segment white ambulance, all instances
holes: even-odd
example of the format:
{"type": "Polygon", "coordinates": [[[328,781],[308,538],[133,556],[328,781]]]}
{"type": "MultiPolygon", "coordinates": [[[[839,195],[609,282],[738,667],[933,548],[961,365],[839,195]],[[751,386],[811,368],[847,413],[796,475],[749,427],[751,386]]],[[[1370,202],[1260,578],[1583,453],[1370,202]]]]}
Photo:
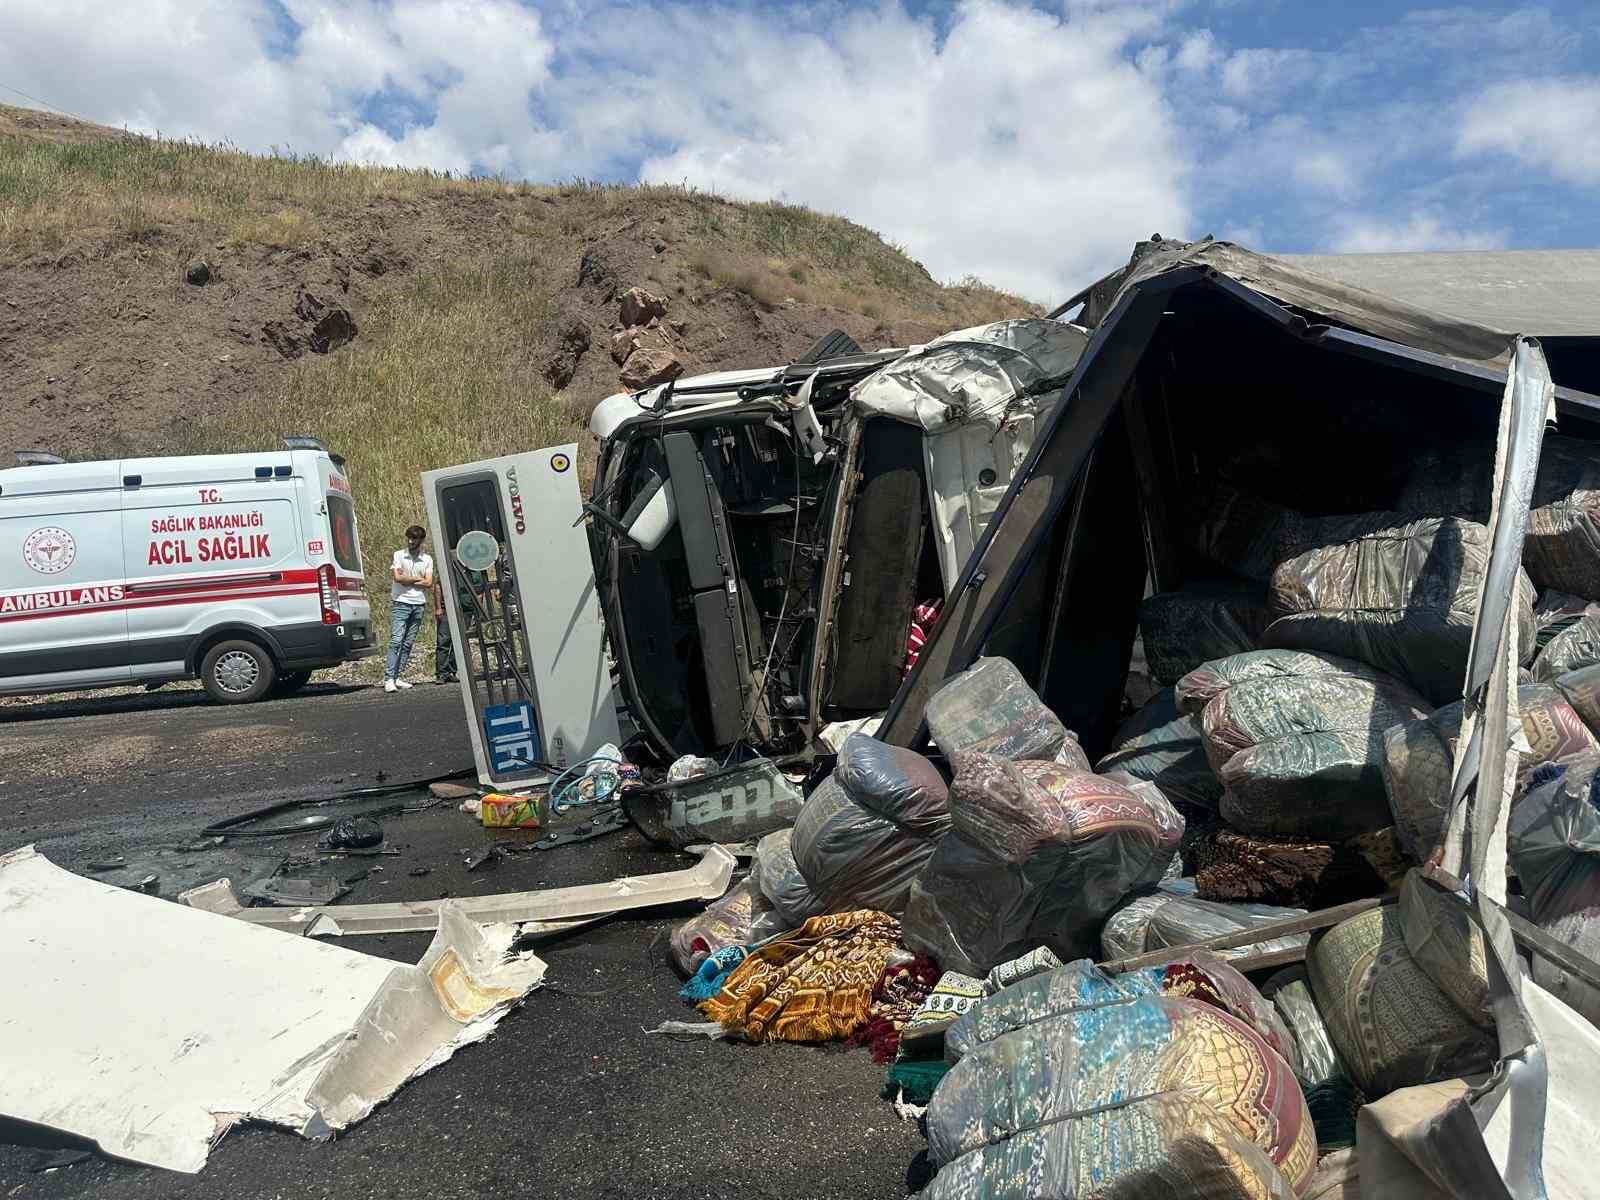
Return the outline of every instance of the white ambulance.
{"type": "Polygon", "coordinates": [[[376,653],[363,577],[353,498],[342,460],[313,438],[286,438],[283,451],[67,463],[45,454],[19,453],[20,466],[0,470],[0,694],[36,693],[125,684],[152,684],[196,677],[219,703],[247,702],[304,685],[312,671],[376,653]]]}

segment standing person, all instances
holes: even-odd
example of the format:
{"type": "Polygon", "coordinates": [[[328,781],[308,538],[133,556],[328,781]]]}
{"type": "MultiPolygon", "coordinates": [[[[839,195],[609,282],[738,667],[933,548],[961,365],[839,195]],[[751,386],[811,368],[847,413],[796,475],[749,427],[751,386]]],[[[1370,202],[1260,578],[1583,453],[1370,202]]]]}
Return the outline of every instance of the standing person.
{"type": "Polygon", "coordinates": [[[421,550],[426,531],[415,524],[406,530],[406,547],[394,553],[391,566],[391,634],[386,663],[384,690],[391,693],[414,686],[400,678],[408,665],[414,643],[421,626],[434,576],[432,557],[421,550]]]}
{"type": "Polygon", "coordinates": [[[453,641],[445,609],[443,579],[436,577],[432,592],[433,615],[436,623],[435,682],[442,685],[458,681],[453,653],[453,641]]]}

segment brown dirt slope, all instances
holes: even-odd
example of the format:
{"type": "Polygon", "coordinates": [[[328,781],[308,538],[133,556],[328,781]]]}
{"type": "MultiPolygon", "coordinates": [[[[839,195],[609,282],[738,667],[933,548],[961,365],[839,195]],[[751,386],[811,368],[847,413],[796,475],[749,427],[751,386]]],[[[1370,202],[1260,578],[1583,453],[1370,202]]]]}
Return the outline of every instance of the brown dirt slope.
{"type": "MultiPolygon", "coordinates": [[[[679,359],[685,372],[781,362],[837,326],[867,345],[903,345],[961,325],[1027,310],[1023,302],[973,283],[945,288],[899,251],[851,223],[788,206],[739,204],[679,189],[520,185],[244,155],[229,148],[151,140],[30,110],[0,107],[0,464],[17,448],[41,446],[74,457],[167,453],[203,447],[237,448],[257,434],[257,415],[295,394],[314,394],[320,403],[352,401],[330,377],[339,358],[393,357],[407,317],[442,326],[468,292],[497,303],[459,333],[499,362],[501,391],[519,386],[527,404],[553,404],[561,419],[544,427],[572,429],[594,401],[622,387],[611,349],[621,291],[639,285],[667,298],[669,310],[652,339],[679,359]],[[312,336],[332,308],[347,311],[355,335],[337,318],[331,339],[312,336]]],[[[339,446],[358,463],[363,446],[339,446]]]]}
{"type": "MultiPolygon", "coordinates": [[[[145,138],[27,110],[0,107],[0,465],[18,448],[44,448],[78,459],[270,448],[286,433],[318,435],[350,461],[365,561],[382,564],[421,513],[418,474],[426,469],[573,441],[586,474],[590,444],[582,425],[593,404],[651,366],[687,373],[782,363],[837,327],[869,347],[908,345],[944,331],[1035,310],[974,280],[943,286],[900,249],[850,221],[779,203],[736,203],[684,188],[530,184],[336,164],[292,155],[254,156],[221,146],[145,138]],[[643,287],[665,304],[622,365],[613,351],[628,291],[643,287]]],[[[387,618],[388,590],[380,569],[368,584],[379,623],[387,618]]]]}

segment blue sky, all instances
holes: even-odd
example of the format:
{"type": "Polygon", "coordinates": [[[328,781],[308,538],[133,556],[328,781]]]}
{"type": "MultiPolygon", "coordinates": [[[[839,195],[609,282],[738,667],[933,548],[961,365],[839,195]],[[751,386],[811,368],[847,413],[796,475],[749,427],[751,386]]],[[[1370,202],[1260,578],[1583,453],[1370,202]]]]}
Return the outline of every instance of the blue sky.
{"type": "Polygon", "coordinates": [[[1595,3],[1394,5],[1273,0],[988,0],[714,5],[658,0],[81,0],[6,0],[0,7],[0,83],[96,121],[265,149],[278,146],[344,158],[527,177],[683,181],[734,196],[784,199],[847,214],[903,245],[942,279],[975,274],[1047,301],[1123,260],[1136,237],[1219,235],[1280,252],[1600,245],[1600,8],[1595,3]]]}

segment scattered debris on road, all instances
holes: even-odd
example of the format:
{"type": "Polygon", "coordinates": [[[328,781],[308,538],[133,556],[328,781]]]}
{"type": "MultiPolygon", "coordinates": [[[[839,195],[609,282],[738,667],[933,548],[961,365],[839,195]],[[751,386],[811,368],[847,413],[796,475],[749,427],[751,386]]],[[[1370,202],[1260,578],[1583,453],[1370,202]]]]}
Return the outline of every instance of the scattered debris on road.
{"type": "MultiPolygon", "coordinates": [[[[544,964],[511,946],[674,905],[666,940],[693,1017],[646,1029],[769,1069],[747,1044],[844,1042],[869,1049],[898,1120],[916,1116],[928,1148],[909,1176],[929,1200],[1038,1200],[1058,1196],[1596,1196],[1583,1153],[1600,1071],[1600,652],[1600,398],[1563,382],[1568,349],[1415,308],[1223,243],[1155,241],[1075,300],[1079,319],[1006,321],[871,354],[845,339],[785,368],[669,381],[594,410],[602,443],[584,562],[552,564],[550,612],[528,613],[540,561],[526,531],[532,474],[549,475],[544,523],[570,521],[572,446],[427,475],[429,514],[457,591],[450,609],[481,787],[430,780],[271,806],[207,826],[199,859],[234,840],[323,834],[314,854],[281,858],[264,879],[223,872],[180,897],[195,913],[64,874],[25,850],[0,861],[0,918],[28,931],[34,990],[0,1028],[48,1048],[44,1013],[91,969],[137,999],[177,972],[224,1014],[192,1053],[137,1003],[126,1048],[99,1029],[76,1034],[109,1068],[0,1081],[7,1114],[94,1137],[110,1152],[197,1170],[205,1125],[257,1116],[318,1136],[345,1126],[539,985],[544,964]],[[432,803],[464,832],[429,865],[398,862],[436,898],[338,904],[351,854],[403,851],[407,819],[432,803]],[[583,861],[582,844],[629,829],[629,854],[698,854],[693,866],[517,891],[539,871],[583,861]],[[434,932],[422,962],[396,968],[319,939],[434,932]],[[159,1054],[182,1060],[163,1097],[127,1081],[159,1054]],[[29,1088],[80,1088],[68,1122],[29,1088]],[[294,1040],[235,1045],[299,1013],[294,1040]]],[[[115,883],[149,867],[132,849],[85,865],[115,883]]]]}

